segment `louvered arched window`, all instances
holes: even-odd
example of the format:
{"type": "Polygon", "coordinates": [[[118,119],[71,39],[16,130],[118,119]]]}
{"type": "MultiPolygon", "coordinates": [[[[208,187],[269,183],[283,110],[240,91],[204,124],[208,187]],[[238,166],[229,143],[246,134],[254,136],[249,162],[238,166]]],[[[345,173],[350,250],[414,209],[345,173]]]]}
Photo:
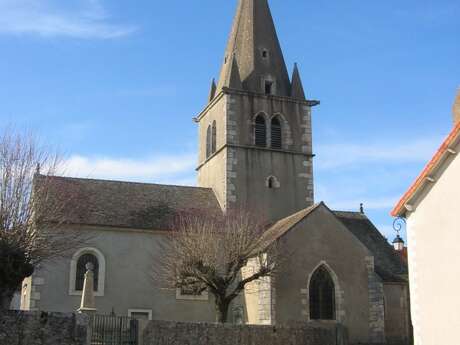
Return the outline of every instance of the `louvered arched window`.
{"type": "Polygon", "coordinates": [[[89,263],[93,264],[94,282],[94,291],[98,291],[99,269],[99,262],[96,256],[92,254],[84,254],[78,258],[76,270],[75,291],[82,291],[83,289],[85,274],[87,270],[85,266],[89,263]]]}
{"type": "Polygon", "coordinates": [[[271,148],[278,149],[282,149],[282,129],[281,122],[279,118],[280,117],[274,117],[271,122],[271,148]]]}
{"type": "Polygon", "coordinates": [[[211,156],[212,148],[212,142],[211,144],[212,138],[212,131],[211,126],[208,126],[206,136],[206,158],[208,158],[211,156]]]}
{"type": "Polygon", "coordinates": [[[320,266],[315,272],[311,278],[309,287],[310,317],[311,320],[335,320],[335,288],[334,283],[330,274],[326,267],[320,266]]]}
{"type": "Polygon", "coordinates": [[[266,147],[267,143],[266,123],[265,119],[262,115],[258,115],[255,120],[255,145],[261,147],[266,147]]]}
{"type": "Polygon", "coordinates": [[[216,144],[217,128],[216,121],[214,121],[212,125],[212,135],[211,150],[211,154],[214,154],[216,151],[216,144]]]}

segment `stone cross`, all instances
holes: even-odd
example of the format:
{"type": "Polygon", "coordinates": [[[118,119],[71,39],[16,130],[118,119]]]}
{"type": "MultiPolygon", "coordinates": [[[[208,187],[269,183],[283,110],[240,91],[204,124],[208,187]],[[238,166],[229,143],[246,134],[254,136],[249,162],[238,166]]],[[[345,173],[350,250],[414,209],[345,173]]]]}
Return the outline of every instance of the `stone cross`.
{"type": "Polygon", "coordinates": [[[92,263],[87,263],[85,267],[87,270],[85,274],[84,281],[83,291],[81,301],[81,305],[78,311],[80,313],[93,314],[97,311],[95,302],[94,289],[94,272],[93,274],[94,266],[92,263]]]}

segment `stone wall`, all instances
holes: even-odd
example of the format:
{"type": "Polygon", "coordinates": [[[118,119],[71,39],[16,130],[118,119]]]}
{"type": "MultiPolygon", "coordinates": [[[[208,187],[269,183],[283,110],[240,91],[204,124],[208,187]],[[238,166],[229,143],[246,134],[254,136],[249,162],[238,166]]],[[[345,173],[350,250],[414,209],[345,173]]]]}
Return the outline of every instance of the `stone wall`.
{"type": "Polygon", "coordinates": [[[255,345],[337,345],[337,336],[335,327],[328,328],[305,325],[296,327],[250,326],[223,325],[198,323],[182,323],[158,321],[152,321],[146,328],[143,335],[143,344],[148,345],[255,345]]]}
{"type": "Polygon", "coordinates": [[[11,312],[0,315],[0,345],[87,345],[88,323],[88,319],[86,316],[73,314],[65,314],[38,312],[11,312]]]}

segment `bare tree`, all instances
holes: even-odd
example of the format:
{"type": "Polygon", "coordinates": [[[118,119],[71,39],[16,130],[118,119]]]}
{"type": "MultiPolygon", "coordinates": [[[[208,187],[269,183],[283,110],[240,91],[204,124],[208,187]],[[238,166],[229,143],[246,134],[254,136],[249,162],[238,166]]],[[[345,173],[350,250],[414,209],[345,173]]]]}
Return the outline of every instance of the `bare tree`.
{"type": "Polygon", "coordinates": [[[167,284],[168,287],[182,289],[197,295],[207,290],[214,298],[218,323],[227,323],[229,306],[234,299],[251,283],[259,279],[272,276],[276,272],[280,259],[275,243],[268,243],[262,234],[266,228],[265,224],[246,211],[228,212],[225,216],[190,214],[179,215],[175,229],[168,237],[163,249],[156,260],[155,279],[167,284]],[[251,270],[246,270],[243,276],[242,271],[251,260],[251,270]]]}
{"type": "Polygon", "coordinates": [[[59,184],[54,181],[52,177],[60,165],[59,156],[39,145],[32,135],[22,134],[8,129],[0,135],[0,311],[8,309],[14,294],[20,287],[23,280],[32,275],[37,265],[41,262],[66,255],[68,251],[79,245],[86,240],[78,233],[64,230],[62,225],[70,211],[76,211],[75,205],[71,205],[71,201],[76,192],[66,189],[61,190],[59,184]]]}

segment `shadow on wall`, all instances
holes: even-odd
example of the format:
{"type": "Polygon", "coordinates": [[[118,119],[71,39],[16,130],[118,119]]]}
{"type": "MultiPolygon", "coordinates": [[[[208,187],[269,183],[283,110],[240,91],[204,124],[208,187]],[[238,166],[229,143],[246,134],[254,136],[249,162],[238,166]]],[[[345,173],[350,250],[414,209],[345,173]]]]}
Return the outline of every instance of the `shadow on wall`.
{"type": "Polygon", "coordinates": [[[18,293],[15,293],[15,294],[12,301],[10,306],[10,310],[20,310],[21,295],[18,291],[18,293]]]}

